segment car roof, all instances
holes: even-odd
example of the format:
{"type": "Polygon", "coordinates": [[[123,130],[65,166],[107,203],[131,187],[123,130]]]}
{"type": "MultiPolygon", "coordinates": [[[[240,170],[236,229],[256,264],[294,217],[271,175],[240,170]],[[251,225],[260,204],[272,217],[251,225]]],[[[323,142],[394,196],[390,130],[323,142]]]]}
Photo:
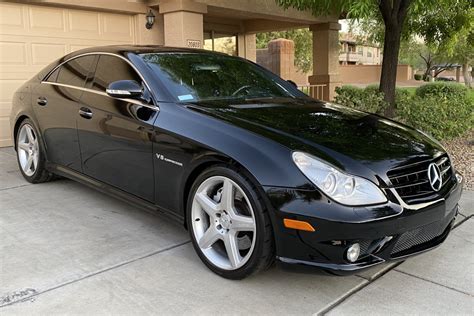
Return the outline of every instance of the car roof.
{"type": "Polygon", "coordinates": [[[112,45],[110,46],[100,46],[87,48],[76,51],[68,55],[67,57],[70,58],[78,55],[90,53],[111,53],[120,55],[126,57],[127,53],[139,54],[154,53],[201,53],[210,54],[223,55],[230,56],[225,54],[202,49],[196,49],[176,47],[171,47],[160,45],[112,45]]]}
{"type": "Polygon", "coordinates": [[[224,53],[217,52],[201,49],[196,49],[177,47],[170,47],[162,45],[110,45],[108,46],[96,46],[78,50],[70,53],[58,59],[44,68],[35,76],[38,80],[42,80],[58,65],[77,56],[84,55],[82,54],[107,53],[114,54],[122,56],[127,59],[129,59],[129,52],[136,55],[140,54],[153,53],[188,53],[211,54],[233,57],[224,53]]]}

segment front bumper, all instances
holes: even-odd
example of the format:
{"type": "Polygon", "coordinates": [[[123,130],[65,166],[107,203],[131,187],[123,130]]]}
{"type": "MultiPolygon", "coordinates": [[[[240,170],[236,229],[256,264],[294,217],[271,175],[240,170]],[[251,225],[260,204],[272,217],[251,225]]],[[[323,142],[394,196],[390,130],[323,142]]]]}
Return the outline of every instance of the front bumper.
{"type": "Polygon", "coordinates": [[[265,187],[267,196],[274,212],[271,212],[275,235],[277,259],[286,266],[305,267],[316,267],[337,275],[350,274],[389,261],[394,261],[425,252],[438,246],[446,239],[451,230],[458,211],[458,204],[462,191],[462,183],[456,182],[440,202],[420,209],[407,209],[391,201],[381,206],[358,208],[348,207],[332,202],[316,191],[300,191],[288,189],[265,187]],[[315,229],[314,233],[285,228],[283,222],[284,217],[309,222],[315,229]],[[346,258],[347,248],[354,243],[360,243],[361,253],[357,261],[349,262],[346,258]]]}

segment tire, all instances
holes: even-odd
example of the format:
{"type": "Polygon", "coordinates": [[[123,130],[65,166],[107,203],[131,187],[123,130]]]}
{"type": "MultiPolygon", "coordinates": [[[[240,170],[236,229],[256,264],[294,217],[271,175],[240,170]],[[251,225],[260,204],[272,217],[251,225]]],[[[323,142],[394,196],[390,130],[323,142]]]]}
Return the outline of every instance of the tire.
{"type": "Polygon", "coordinates": [[[17,160],[20,171],[26,180],[31,183],[40,183],[49,181],[54,177],[51,173],[45,169],[45,152],[42,141],[41,136],[37,131],[30,119],[25,119],[19,126],[15,141],[17,154],[17,160]]]}
{"type": "Polygon", "coordinates": [[[198,176],[191,188],[187,203],[187,220],[190,236],[195,250],[202,261],[210,270],[224,278],[236,280],[244,278],[254,273],[267,269],[274,261],[275,256],[273,232],[268,212],[262,199],[255,186],[250,179],[233,169],[223,166],[214,166],[206,170],[198,176]]]}

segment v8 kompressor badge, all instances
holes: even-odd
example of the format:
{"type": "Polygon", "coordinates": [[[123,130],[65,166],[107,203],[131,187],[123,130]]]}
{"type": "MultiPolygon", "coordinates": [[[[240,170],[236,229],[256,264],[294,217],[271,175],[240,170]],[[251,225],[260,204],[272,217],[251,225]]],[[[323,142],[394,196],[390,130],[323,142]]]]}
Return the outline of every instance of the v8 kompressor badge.
{"type": "Polygon", "coordinates": [[[183,165],[182,163],[165,157],[164,155],[157,153],[156,152],[156,157],[160,160],[171,163],[178,166],[182,167],[183,165]]]}

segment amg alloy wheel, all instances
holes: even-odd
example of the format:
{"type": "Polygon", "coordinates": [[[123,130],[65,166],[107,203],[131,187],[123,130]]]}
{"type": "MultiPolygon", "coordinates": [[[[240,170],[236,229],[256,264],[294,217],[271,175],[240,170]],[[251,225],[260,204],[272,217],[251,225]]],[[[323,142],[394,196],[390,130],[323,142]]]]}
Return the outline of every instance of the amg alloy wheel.
{"type": "Polygon", "coordinates": [[[21,123],[16,134],[16,140],[17,160],[23,177],[30,183],[37,183],[46,182],[52,179],[53,175],[45,169],[45,152],[41,140],[41,135],[38,133],[33,124],[29,119],[25,119],[21,123]]]}
{"type": "Polygon", "coordinates": [[[232,170],[220,167],[206,171],[204,176],[198,178],[192,191],[188,221],[194,246],[199,255],[206,265],[212,270],[222,276],[233,279],[240,279],[263,267],[267,267],[273,260],[272,253],[272,238],[269,222],[268,215],[258,199],[254,190],[247,180],[232,170]]]}
{"type": "Polygon", "coordinates": [[[192,207],[193,229],[196,240],[202,252],[210,262],[220,268],[227,270],[234,270],[239,268],[247,262],[252,253],[255,243],[255,237],[256,229],[253,209],[247,197],[243,191],[235,182],[228,178],[221,176],[215,176],[207,179],[201,184],[195,194],[192,207]]]}
{"type": "Polygon", "coordinates": [[[24,174],[30,177],[34,174],[38,166],[39,154],[39,145],[37,137],[31,125],[27,124],[23,124],[19,132],[17,145],[18,155],[18,160],[21,168],[24,174]]]}

